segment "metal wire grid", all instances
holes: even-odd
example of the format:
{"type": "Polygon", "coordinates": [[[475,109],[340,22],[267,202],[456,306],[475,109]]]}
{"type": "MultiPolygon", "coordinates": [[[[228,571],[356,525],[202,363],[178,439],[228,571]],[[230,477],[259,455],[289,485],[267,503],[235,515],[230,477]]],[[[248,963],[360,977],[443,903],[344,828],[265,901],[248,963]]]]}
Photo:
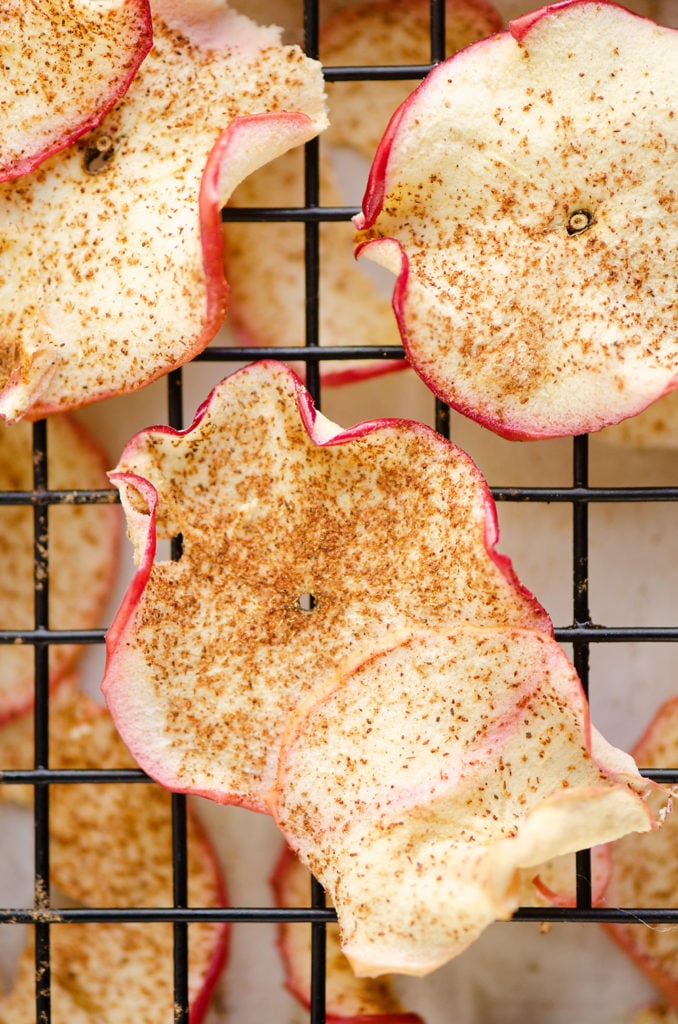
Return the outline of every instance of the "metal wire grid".
{"type": "MultiPolygon", "coordinates": [[[[31,492],[0,491],[0,505],[30,505],[34,520],[34,628],[26,630],[0,628],[0,644],[25,643],[33,646],[35,671],[34,768],[28,771],[0,765],[0,782],[10,785],[30,783],[34,788],[34,871],[36,902],[32,908],[0,908],[0,923],[29,923],[35,928],[36,986],[36,1022],[51,1024],[50,963],[50,931],[56,924],[161,921],[173,923],[176,1024],[188,1024],[188,927],[191,922],[310,922],[312,927],[310,1023],[325,1023],[325,926],[337,918],[333,910],[326,908],[323,889],[313,880],[308,906],[283,910],[259,907],[193,908],[188,905],[186,797],[175,794],[172,799],[174,892],[172,908],[67,908],[49,913],[49,786],[56,783],[94,783],[145,784],[150,780],[143,772],[132,770],[54,770],[49,767],[49,694],[48,657],[51,644],[103,644],[105,630],[52,630],[49,621],[49,507],[63,503],[94,504],[117,500],[116,493],[106,490],[57,491],[49,488],[47,476],[47,423],[43,420],[33,425],[34,480],[31,492]]],[[[556,639],[572,645],[573,661],[587,693],[589,685],[589,656],[591,643],[678,642],[678,626],[604,627],[593,622],[589,606],[589,505],[596,503],[677,501],[678,487],[590,487],[587,436],[572,438],[572,485],[554,488],[514,487],[491,488],[496,501],[570,504],[572,508],[572,623],[556,628],[556,639]]],[[[305,237],[305,339],[301,348],[210,347],[195,360],[238,364],[262,358],[303,360],[306,366],[306,384],[319,407],[321,402],[320,360],[404,358],[402,349],[388,345],[319,347],[319,224],[329,221],[347,221],[358,211],[350,207],[320,207],[318,142],[307,143],[305,155],[305,200],[303,208],[225,209],[224,221],[303,222],[305,237]]],[[[577,905],[573,908],[519,908],[512,920],[550,922],[625,922],[629,918],[649,924],[678,924],[677,908],[592,908],[590,853],[577,854],[577,905]]],[[[327,81],[406,79],[416,81],[445,56],[445,0],[430,0],[431,65],[328,67],[324,72],[327,81]]],[[[167,411],[170,425],[180,430],[184,425],[182,396],[183,372],[177,369],[167,376],[167,411]]],[[[318,54],[318,0],[304,0],[305,51],[312,57],[318,54]]],[[[435,399],[435,428],[449,437],[449,408],[435,399]]],[[[643,770],[643,774],[659,782],[678,784],[678,769],[643,770]]],[[[178,557],[181,542],[173,543],[173,557],[178,557]]]]}

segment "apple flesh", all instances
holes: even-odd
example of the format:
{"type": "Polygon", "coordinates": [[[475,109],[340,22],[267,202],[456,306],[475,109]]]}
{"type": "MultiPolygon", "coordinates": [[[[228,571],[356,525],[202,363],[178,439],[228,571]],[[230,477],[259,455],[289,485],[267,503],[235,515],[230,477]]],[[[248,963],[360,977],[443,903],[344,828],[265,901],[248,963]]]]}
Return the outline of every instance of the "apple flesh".
{"type": "MultiPolygon", "coordinates": [[[[61,899],[86,907],[171,907],[173,889],[171,796],[156,785],[108,783],[50,785],[50,877],[57,907],[61,899]]],[[[148,1024],[173,1017],[172,967],[173,933],[172,924],[144,921],[55,925],[51,930],[52,1005],[55,1022],[104,1020],[121,1024],[134,1020],[148,1024]]],[[[56,693],[50,713],[50,763],[52,768],[71,769],[137,768],[118,736],[107,712],[75,687],[73,679],[56,693]]],[[[199,923],[190,926],[189,959],[189,993],[192,1023],[203,1019],[227,956],[228,932],[225,924],[199,923]]],[[[190,806],[188,810],[188,869],[190,906],[224,907],[225,885],[211,844],[190,806]]],[[[0,1003],[0,1020],[29,1020],[35,1008],[35,962],[31,943],[25,948],[12,990],[0,1003]]],[[[0,748],[3,767],[30,768],[33,764],[33,716],[26,715],[1,727],[0,748]]],[[[5,787],[3,797],[31,806],[32,787],[5,787]]]]}
{"type": "Polygon", "coordinates": [[[290,720],[281,747],[278,775],[268,797],[272,812],[289,845],[323,885],[337,910],[343,951],[358,976],[378,976],[386,972],[425,975],[463,951],[496,919],[508,919],[519,904],[519,872],[551,858],[655,826],[644,796],[648,788],[632,759],[598,737],[593,745],[588,710],[578,677],[557,643],[547,635],[530,630],[461,625],[452,632],[421,630],[390,639],[392,644],[340,668],[307,696],[290,720]]]}
{"type": "Polygon", "coordinates": [[[570,1],[543,8],[511,23],[509,30],[472,45],[435,68],[417,90],[394,113],[374,158],[360,216],[355,217],[357,252],[397,274],[393,302],[409,361],[431,389],[459,410],[508,438],[534,438],[592,432],[639,412],[678,384],[678,279],[674,269],[677,234],[675,183],[678,170],[678,128],[675,68],[678,57],[678,33],[608,2],[570,1]]]}
{"type": "Polygon", "coordinates": [[[0,12],[0,62],[4,71],[0,80],[0,108],[2,112],[2,138],[0,142],[0,182],[13,179],[31,171],[47,157],[65,147],[80,135],[96,126],[106,113],[125,92],[152,44],[151,16],[148,0],[51,0],[47,3],[27,4],[22,0],[3,2],[0,12]]]}
{"type": "Polygon", "coordinates": [[[469,457],[425,425],[403,420],[375,420],[343,431],[314,409],[309,395],[296,376],[282,364],[261,361],[233,374],[216,387],[185,432],[158,427],[141,432],[128,443],[109,479],[119,490],[139,568],[108,632],[104,694],[121,735],[144,770],[168,787],[266,811],[265,795],[275,776],[280,739],[288,717],[305,693],[345,657],[406,625],[449,625],[459,622],[525,626],[550,633],[553,625],[534,597],[520,584],[507,558],[497,552],[496,510],[485,481],[469,457]],[[155,560],[156,538],[182,534],[183,550],[179,561],[155,560]]]}
{"type": "MultiPolygon", "coordinates": [[[[101,618],[112,591],[118,566],[121,529],[121,510],[113,504],[80,505],[69,501],[48,508],[49,624],[52,629],[92,629],[102,625],[101,618]]],[[[4,569],[0,579],[0,622],[5,629],[32,629],[35,625],[34,567],[35,547],[33,508],[27,505],[3,505],[0,511],[0,558],[4,569]]],[[[51,417],[47,430],[47,483],[53,490],[102,489],[110,487],[106,474],[109,458],[86,428],[69,415],[51,417]]],[[[34,696],[34,651],[29,644],[4,644],[0,646],[0,723],[31,708],[34,696]]],[[[0,423],[0,489],[4,491],[33,491],[33,451],[31,427],[24,423],[9,427],[0,423]]],[[[49,656],[49,679],[54,688],[86,650],[83,644],[53,644],[49,656]]]]}
{"type": "Polygon", "coordinates": [[[95,130],[16,181],[2,184],[4,214],[0,252],[0,323],[4,340],[0,350],[0,416],[11,422],[77,406],[117,393],[133,391],[186,361],[207,345],[224,321],[228,291],[223,271],[220,210],[238,183],[259,166],[316,135],[326,124],[321,68],[295,47],[281,46],[277,29],[260,27],[220,2],[197,4],[186,1],[154,4],[154,44],[123,98],[95,130]]]}

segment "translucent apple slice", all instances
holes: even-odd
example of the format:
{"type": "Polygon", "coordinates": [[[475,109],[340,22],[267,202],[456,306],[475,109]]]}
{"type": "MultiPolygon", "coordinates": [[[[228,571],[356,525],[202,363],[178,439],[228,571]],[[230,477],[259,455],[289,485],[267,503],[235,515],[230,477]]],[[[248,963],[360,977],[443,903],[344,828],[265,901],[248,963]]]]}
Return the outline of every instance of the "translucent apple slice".
{"type": "MultiPolygon", "coordinates": [[[[302,344],[305,336],[305,250],[303,225],[291,223],[278,224],[273,240],[267,224],[229,223],[224,225],[226,272],[232,291],[232,320],[248,343],[280,347],[302,344]],[[270,302],[261,303],[261,294],[270,295],[270,302]]],[[[350,224],[327,222],[320,224],[319,336],[321,345],[400,345],[400,336],[387,295],[352,259],[350,224]]],[[[429,0],[371,0],[340,10],[320,28],[319,53],[324,66],[428,64],[431,52],[429,0]]],[[[369,161],[392,111],[412,89],[412,81],[358,81],[327,84],[331,123],[321,142],[321,204],[338,207],[355,200],[351,193],[362,186],[362,178],[347,182],[340,169],[334,172],[332,153],[343,146],[369,161]]],[[[234,194],[233,206],[304,206],[304,167],[302,153],[292,152],[250,176],[234,194]]],[[[451,53],[501,28],[501,16],[484,0],[446,0],[446,53],[451,53]]],[[[404,360],[340,360],[323,364],[321,371],[325,384],[338,385],[408,367],[404,360]]]]}
{"type": "Polygon", "coordinates": [[[258,166],[316,135],[326,125],[321,65],[306,58],[298,48],[281,46],[277,28],[261,28],[221,3],[159,2],[154,3],[154,45],[124,97],[95,130],[27,176],[3,186],[4,219],[0,236],[0,321],[4,341],[0,351],[0,416],[10,421],[74,407],[117,393],[135,390],[192,357],[210,341],[224,320],[228,288],[223,274],[220,210],[237,184],[258,166]]]}
{"type": "MultiPolygon", "coordinates": [[[[84,907],[171,907],[173,884],[171,797],[155,784],[75,783],[50,786],[50,874],[58,907],[60,898],[84,907]]],[[[123,1024],[132,1019],[154,1024],[159,1019],[173,1019],[173,932],[171,923],[145,922],[55,925],[51,931],[51,959],[54,1021],[80,1019],[69,1015],[72,1008],[84,1010],[83,1021],[103,1020],[123,1024]]],[[[71,769],[136,768],[105,709],[77,690],[72,681],[54,696],[50,717],[50,763],[53,768],[71,769]]],[[[192,1021],[202,1021],[226,958],[228,933],[224,923],[196,923],[189,926],[189,993],[192,1021]]],[[[189,904],[196,907],[224,907],[225,887],[213,848],[189,806],[187,831],[189,904]]],[[[31,945],[25,949],[12,992],[0,1004],[0,1020],[28,1020],[35,1008],[35,963],[31,945]]],[[[33,766],[33,716],[23,716],[0,729],[0,748],[3,767],[24,768],[33,766]]],[[[4,787],[4,797],[30,803],[31,788],[4,787]]]]}
{"type": "MultiPolygon", "coordinates": [[[[101,626],[104,608],[111,595],[118,565],[121,529],[121,510],[112,504],[83,505],[70,501],[48,507],[49,626],[57,630],[86,630],[101,626]]],[[[30,504],[6,505],[0,507],[0,554],[3,570],[0,580],[0,621],[2,629],[15,630],[35,628],[34,564],[35,560],[34,512],[30,504]]],[[[52,490],[101,489],[110,487],[105,471],[110,462],[92,435],[70,415],[51,417],[47,431],[47,483],[52,490]]],[[[0,646],[0,722],[22,712],[33,704],[35,652],[30,644],[4,644],[0,646]]],[[[32,430],[27,422],[12,426],[0,425],[0,490],[30,492],[34,488],[32,430]]],[[[54,644],[49,651],[49,673],[52,686],[58,683],[86,648],[81,644],[54,644]]]]}
{"type": "Polygon", "coordinates": [[[338,913],[343,951],[360,977],[385,973],[426,974],[466,949],[494,919],[509,918],[519,901],[519,869],[635,831],[646,831],[655,824],[643,797],[647,787],[631,758],[601,741],[593,757],[587,705],[574,669],[552,637],[529,630],[461,626],[450,633],[421,631],[393,640],[393,647],[367,653],[312,692],[292,717],[281,748],[279,773],[269,798],[276,821],[290,845],[326,889],[338,913]]]}
{"type": "Polygon", "coordinates": [[[3,71],[0,81],[0,110],[2,114],[2,139],[0,143],[0,182],[29,172],[50,155],[62,149],[80,135],[97,125],[126,89],[152,44],[151,18],[148,0],[52,0],[46,3],[26,3],[22,0],[8,0],[0,11],[0,61],[3,71]]]}
{"type": "Polygon", "coordinates": [[[108,662],[102,688],[124,741],[148,773],[168,787],[266,811],[264,797],[275,775],[279,742],[287,719],[304,693],[348,654],[407,624],[452,624],[460,621],[520,625],[551,632],[549,617],[517,579],[507,558],[496,553],[496,509],[484,480],[471,459],[429,428],[413,422],[380,419],[342,430],[313,409],[310,396],[293,373],[280,363],[261,361],[225,378],[201,407],[192,426],[181,434],[161,426],[141,432],[128,443],[110,480],[119,488],[139,568],[107,636],[108,662]],[[183,552],[179,561],[154,561],[156,537],[183,537],[183,552]]]}
{"type": "MultiPolygon", "coordinates": [[[[338,1024],[423,1024],[420,1017],[403,1009],[388,978],[375,979],[357,978],[340,948],[339,930],[337,924],[328,924],[326,928],[326,1007],[327,1021],[338,1024]]],[[[297,923],[282,922],[278,930],[278,943],[285,970],[287,988],[304,1007],[310,1007],[311,977],[311,925],[301,926],[297,923]]],[[[282,850],[271,880],[278,907],[286,908],[302,907],[308,905],[310,890],[310,875],[307,869],[285,844],[282,850]]]]}
{"type": "MultiPolygon", "coordinates": [[[[678,834],[678,821],[675,812],[666,816],[662,830],[651,837],[629,836],[611,845],[611,876],[606,895],[606,904],[617,907],[662,908],[675,907],[678,891],[678,864],[676,860],[676,841],[678,834]]],[[[678,1011],[678,947],[675,930],[669,926],[647,926],[630,915],[628,924],[610,924],[606,926],[608,932],[657,986],[674,1009],[678,1011]]],[[[632,752],[641,768],[678,768],[678,697],[663,704],[632,752]]],[[[658,804],[660,797],[655,795],[654,799],[658,804]]]]}
{"type": "Polygon", "coordinates": [[[675,271],[677,232],[675,183],[678,170],[678,96],[674,71],[678,57],[678,34],[613,4],[575,0],[541,9],[512,23],[509,31],[475,44],[438,66],[394,114],[375,156],[357,227],[357,251],[397,274],[393,302],[410,362],[431,389],[458,409],[508,438],[534,438],[590,432],[635,414],[677,385],[678,276],[675,271]]]}

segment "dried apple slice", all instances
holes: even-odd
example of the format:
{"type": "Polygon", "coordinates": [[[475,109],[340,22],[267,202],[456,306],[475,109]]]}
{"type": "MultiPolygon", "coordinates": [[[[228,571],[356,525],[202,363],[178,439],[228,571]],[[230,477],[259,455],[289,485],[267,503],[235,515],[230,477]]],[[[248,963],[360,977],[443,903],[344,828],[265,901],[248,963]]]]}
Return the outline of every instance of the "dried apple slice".
{"type": "MultiPolygon", "coordinates": [[[[50,790],[50,872],[52,883],[69,902],[91,907],[155,907],[172,906],[172,874],[171,795],[156,785],[112,783],[51,785],[50,790]]],[[[173,1004],[172,971],[173,932],[171,923],[145,922],[55,925],[50,932],[54,1022],[76,1020],[126,1023],[132,1019],[154,1024],[160,1019],[171,1019],[173,1004]]],[[[50,717],[50,762],[52,767],[72,769],[136,768],[105,710],[71,685],[62,687],[53,701],[50,717]]],[[[189,925],[189,992],[192,1022],[202,1020],[226,957],[228,932],[225,924],[198,923],[189,925]]],[[[189,905],[223,907],[226,891],[213,848],[190,807],[188,811],[189,905]]],[[[0,1021],[28,1020],[35,1004],[35,964],[31,945],[25,949],[13,990],[0,1004],[0,1021]]],[[[24,716],[4,726],[0,734],[3,767],[32,767],[32,716],[24,716]]],[[[30,803],[30,788],[6,787],[4,796],[30,803]]]]}
{"type": "Polygon", "coordinates": [[[595,430],[635,414],[678,383],[675,181],[678,168],[678,118],[674,68],[678,57],[678,34],[611,3],[573,0],[545,8],[512,22],[509,31],[473,45],[437,67],[393,116],[374,159],[361,213],[356,219],[358,252],[395,272],[394,305],[410,363],[434,392],[461,411],[509,438],[556,436],[595,430]]]}
{"type": "Polygon", "coordinates": [[[594,758],[586,702],[576,673],[553,638],[531,630],[461,626],[450,632],[423,630],[394,639],[394,646],[364,655],[312,692],[291,719],[281,747],[279,774],[269,797],[275,819],[292,848],[326,889],[338,913],[343,951],[358,975],[375,976],[388,972],[425,975],[462,951],[496,918],[508,918],[518,905],[519,870],[654,824],[643,797],[647,787],[631,758],[598,739],[594,758]]]}
{"type": "Polygon", "coordinates": [[[0,145],[0,182],[29,172],[50,155],[62,149],[80,135],[97,125],[126,89],[152,44],[152,27],[148,0],[53,0],[39,4],[27,4],[22,0],[8,0],[0,11],[0,62],[4,71],[0,80],[0,109],[2,113],[2,139],[0,145]]]}
{"type": "Polygon", "coordinates": [[[517,579],[507,559],[496,553],[496,510],[484,480],[471,460],[430,428],[408,421],[376,420],[343,431],[314,410],[309,395],[294,374],[282,364],[261,361],[225,378],[201,407],[192,426],[182,434],[161,426],[140,433],[128,443],[110,480],[119,488],[139,568],[107,636],[108,662],[102,688],[119,730],[139,764],[166,786],[266,811],[264,798],[276,771],[278,743],[287,717],[305,691],[347,654],[407,624],[510,623],[551,631],[549,617],[517,579]],[[156,537],[183,537],[183,554],[177,562],[154,561],[156,537]]]}
{"type": "MultiPolygon", "coordinates": [[[[118,564],[121,518],[119,507],[102,504],[86,506],[70,503],[50,506],[48,514],[49,604],[49,624],[52,629],[88,629],[100,626],[104,607],[111,594],[118,564]]],[[[3,505],[0,509],[0,558],[4,569],[0,578],[0,623],[4,629],[31,629],[35,626],[34,595],[34,533],[33,508],[29,505],[3,505]]],[[[48,484],[53,490],[96,489],[110,487],[105,470],[109,460],[90,433],[71,416],[51,417],[48,426],[48,484]]],[[[33,702],[34,672],[34,650],[29,644],[4,644],[0,646],[0,722],[27,709],[33,702]]],[[[12,426],[0,425],[0,489],[4,491],[31,491],[33,487],[33,453],[31,427],[25,423],[12,426]]],[[[50,682],[55,686],[85,649],[83,645],[52,645],[49,656],[50,682]]]]}
{"type": "Polygon", "coordinates": [[[223,274],[220,209],[238,183],[258,166],[316,135],[326,125],[321,67],[296,48],[280,46],[278,29],[260,27],[221,3],[158,2],[154,4],[154,44],[125,96],[94,131],[20,180],[3,185],[4,220],[0,241],[0,319],[4,340],[0,362],[0,415],[9,421],[81,405],[115,393],[133,391],[195,355],[210,341],[224,320],[228,288],[223,274]]]}
{"type": "MultiPolygon", "coordinates": [[[[302,345],[306,331],[304,227],[294,223],[278,223],[272,238],[270,223],[228,223],[224,223],[225,267],[231,291],[230,321],[246,344],[276,347],[302,345]],[[261,302],[261,295],[268,295],[268,302],[261,302]]],[[[400,337],[388,299],[380,293],[373,279],[357,270],[351,255],[351,229],[346,223],[325,222],[319,225],[319,337],[321,345],[400,345],[400,337]]],[[[303,206],[304,155],[295,149],[247,178],[237,189],[232,205],[238,207],[303,206]]],[[[323,383],[333,385],[407,368],[405,360],[331,360],[320,365],[323,383]]],[[[344,201],[330,160],[320,154],[321,202],[328,206],[341,206],[344,201]]]]}
{"type": "MultiPolygon", "coordinates": [[[[661,831],[651,837],[626,837],[611,846],[611,875],[606,894],[606,901],[609,906],[649,908],[675,907],[678,890],[678,864],[676,860],[676,838],[678,834],[678,820],[675,813],[667,816],[661,831]]],[[[608,932],[657,986],[674,1009],[678,1011],[678,949],[674,927],[646,926],[629,914],[629,924],[610,924],[605,926],[608,932]]],[[[678,768],[678,698],[673,698],[662,705],[632,752],[641,768],[678,768]]]]}
{"type": "MultiPolygon", "coordinates": [[[[337,924],[328,924],[326,928],[326,1011],[328,1021],[338,1024],[369,1024],[423,1024],[420,1017],[403,1009],[388,978],[370,979],[356,977],[340,948],[339,932],[337,924]]],[[[285,970],[287,988],[303,1006],[310,1007],[311,975],[311,927],[283,921],[278,930],[278,943],[285,970]]],[[[310,890],[310,873],[285,844],[278,860],[271,881],[278,907],[291,908],[308,905],[310,890]]]]}
{"type": "MultiPolygon", "coordinates": [[[[226,273],[232,288],[232,320],[249,345],[290,346],[301,344],[305,335],[304,273],[305,257],[303,225],[291,223],[278,224],[272,241],[269,226],[255,223],[224,224],[226,273]],[[261,303],[261,294],[270,296],[270,302],[261,303]]],[[[400,337],[388,299],[371,277],[356,270],[351,254],[351,232],[348,224],[327,222],[320,225],[319,337],[321,345],[399,345],[400,337]]],[[[425,64],[430,60],[429,0],[372,0],[341,10],[320,27],[319,52],[324,65],[425,64]]],[[[332,172],[332,148],[346,147],[370,161],[391,112],[411,92],[411,81],[359,81],[327,84],[331,123],[321,142],[321,203],[336,207],[353,200],[341,186],[341,174],[332,172]]],[[[292,152],[250,176],[234,194],[232,206],[303,206],[304,202],[304,170],[302,153],[292,152]]],[[[501,28],[501,16],[485,0],[446,0],[446,47],[449,54],[501,28]]],[[[336,385],[408,367],[404,360],[343,360],[322,364],[323,382],[336,385]]]]}

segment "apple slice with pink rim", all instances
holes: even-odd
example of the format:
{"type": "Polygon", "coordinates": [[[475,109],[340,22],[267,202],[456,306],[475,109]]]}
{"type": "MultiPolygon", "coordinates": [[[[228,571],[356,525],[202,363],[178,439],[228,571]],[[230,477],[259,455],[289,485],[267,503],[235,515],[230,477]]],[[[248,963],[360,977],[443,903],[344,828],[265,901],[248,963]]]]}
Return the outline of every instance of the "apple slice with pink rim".
{"type": "Polygon", "coordinates": [[[153,14],[154,44],[125,95],[95,130],[16,181],[2,184],[4,215],[0,251],[0,322],[5,341],[0,349],[0,416],[11,422],[81,405],[118,393],[133,391],[193,357],[212,339],[224,321],[229,291],[222,267],[221,208],[239,182],[263,163],[312,138],[327,125],[320,64],[305,57],[299,48],[281,45],[279,29],[259,26],[230,9],[223,0],[155,0],[153,14]]]}
{"type": "Polygon", "coordinates": [[[0,142],[0,181],[12,179],[29,172],[50,155],[62,149],[79,136],[99,123],[106,113],[126,91],[136,71],[152,45],[151,15],[148,0],[52,0],[46,3],[26,3],[22,0],[3,2],[0,12],[0,61],[3,71],[0,81],[0,106],[3,118],[2,138],[0,142]]]}
{"type": "MultiPolygon", "coordinates": [[[[676,844],[678,832],[678,819],[675,812],[666,816],[662,830],[651,837],[629,836],[610,845],[611,876],[605,900],[609,906],[619,907],[664,908],[675,907],[678,893],[678,865],[676,861],[676,844]]],[[[678,1008],[678,948],[675,931],[671,926],[653,926],[642,923],[630,913],[628,923],[606,924],[606,930],[658,987],[675,1012],[678,1008]]],[[[634,757],[642,769],[675,769],[678,765],[678,696],[665,702],[657,711],[633,750],[634,757]]],[[[676,787],[665,786],[666,794],[676,787]]],[[[654,799],[658,802],[661,798],[658,794],[654,799]]]]}
{"type": "Polygon", "coordinates": [[[520,902],[520,872],[549,859],[636,831],[645,832],[656,825],[644,797],[649,787],[631,758],[592,733],[585,697],[576,673],[553,637],[531,630],[461,625],[451,632],[422,630],[391,637],[390,646],[371,647],[310,692],[291,717],[281,747],[278,775],[268,797],[274,817],[292,849],[322,883],[337,911],[343,951],[357,975],[370,977],[388,973],[426,975],[466,949],[494,920],[509,918],[520,902]]]}
{"type": "MultiPolygon", "coordinates": [[[[51,505],[48,514],[48,547],[45,552],[49,565],[49,627],[55,630],[94,629],[101,626],[106,605],[113,592],[119,561],[122,518],[119,506],[112,504],[82,505],[73,500],[51,505]]],[[[0,559],[4,568],[0,582],[0,622],[5,630],[32,630],[35,626],[35,529],[33,508],[25,504],[7,505],[0,507],[0,559]]],[[[47,484],[51,490],[108,489],[114,499],[105,470],[111,465],[110,458],[90,432],[70,414],[51,417],[47,426],[47,484]]],[[[0,644],[0,723],[33,707],[35,688],[35,653],[31,643],[0,644]]],[[[34,485],[34,458],[32,430],[28,422],[8,426],[0,423],[0,488],[4,491],[30,492],[34,485]]],[[[86,651],[86,644],[53,644],[49,653],[49,682],[53,689],[86,651]]]]}
{"type": "Polygon", "coordinates": [[[678,172],[678,33],[608,2],[571,1],[542,8],[511,23],[509,30],[472,45],[435,68],[416,91],[396,110],[375,154],[361,214],[356,217],[357,252],[397,274],[393,302],[410,363],[437,396],[507,438],[535,438],[591,432],[639,412],[678,384],[678,278],[675,255],[678,242],[676,179],[678,172]]]}
{"type": "MultiPolygon", "coordinates": [[[[50,785],[50,880],[54,888],[54,904],[94,908],[172,907],[173,883],[172,811],[170,794],[155,784],[76,783],[50,785]]],[[[51,983],[53,1020],[87,1024],[104,1019],[111,1024],[151,1024],[173,1018],[173,928],[171,922],[136,921],[54,924],[51,930],[51,983]]],[[[50,708],[50,767],[69,770],[131,769],[137,767],[122,743],[105,708],[88,697],[71,679],[56,693],[50,708]]],[[[228,954],[229,927],[224,922],[202,922],[189,925],[188,984],[192,1024],[203,1021],[228,954]]],[[[225,907],[226,888],[215,851],[190,804],[187,808],[188,901],[191,907],[225,907]]],[[[35,960],[31,942],[23,952],[12,989],[0,1002],[1,1021],[31,1020],[35,1011],[35,960]]],[[[33,715],[26,715],[0,728],[2,767],[29,768],[33,766],[33,715]]],[[[3,798],[31,806],[33,793],[32,786],[7,786],[3,798]]]]}
{"type": "Polygon", "coordinates": [[[426,425],[402,420],[375,420],[343,430],[314,409],[309,394],[291,370],[276,362],[260,362],[239,370],[216,387],[183,433],[159,426],[140,432],[127,445],[109,479],[119,489],[139,567],[107,636],[108,660],[102,689],[122,737],[145,770],[168,787],[267,811],[265,796],[275,777],[280,738],[301,697],[348,655],[376,643],[404,625],[515,624],[551,634],[551,621],[533,596],[520,584],[507,558],[497,552],[496,508],[484,479],[470,458],[426,425]],[[182,534],[183,552],[178,561],[155,560],[156,539],[182,534]]]}

